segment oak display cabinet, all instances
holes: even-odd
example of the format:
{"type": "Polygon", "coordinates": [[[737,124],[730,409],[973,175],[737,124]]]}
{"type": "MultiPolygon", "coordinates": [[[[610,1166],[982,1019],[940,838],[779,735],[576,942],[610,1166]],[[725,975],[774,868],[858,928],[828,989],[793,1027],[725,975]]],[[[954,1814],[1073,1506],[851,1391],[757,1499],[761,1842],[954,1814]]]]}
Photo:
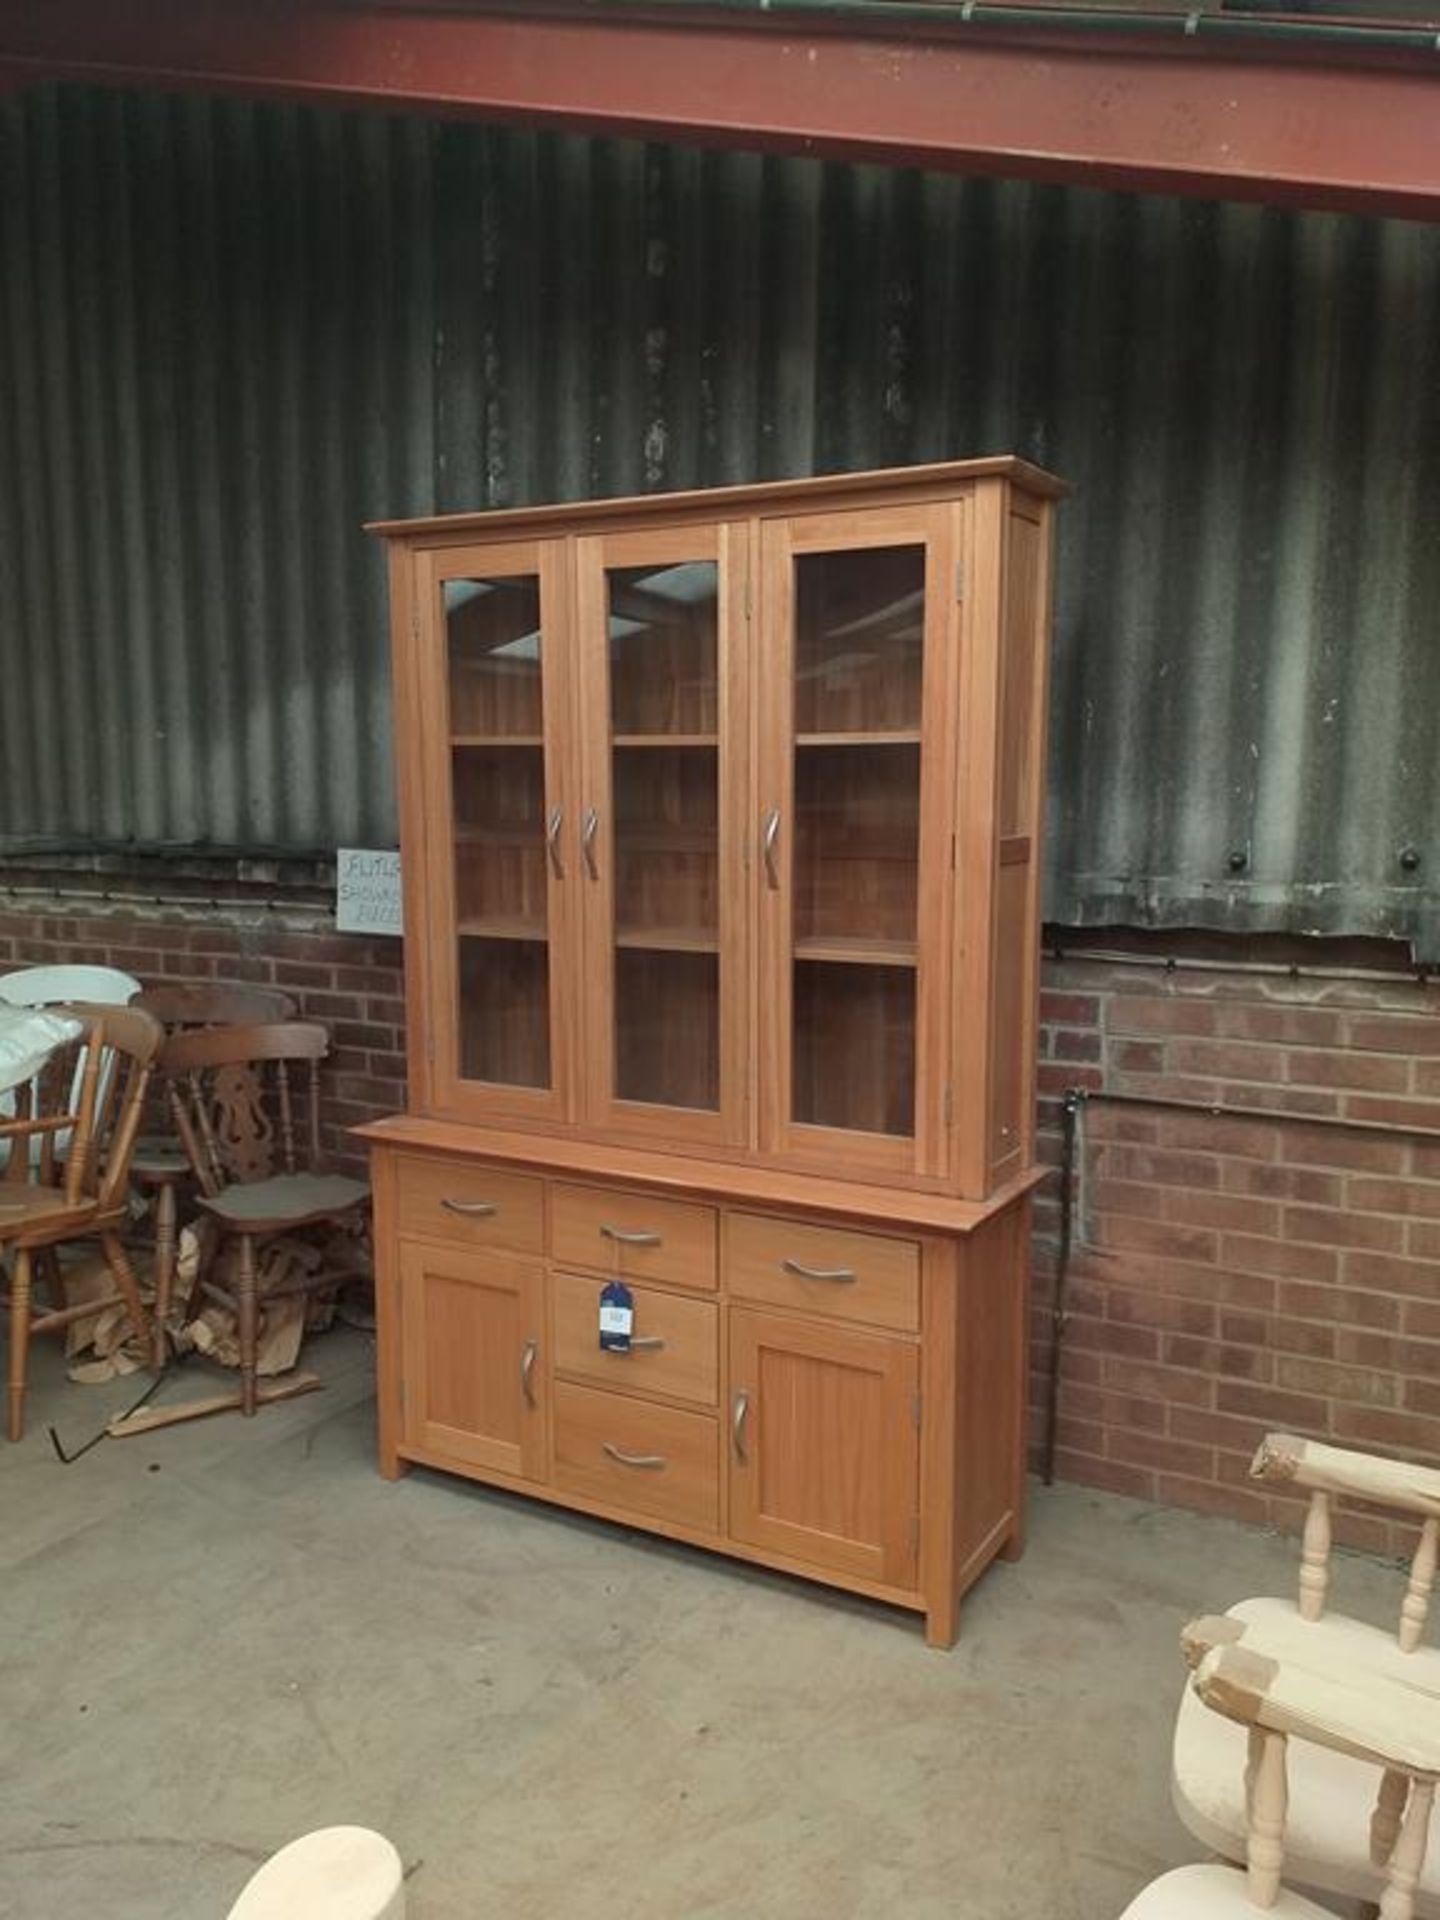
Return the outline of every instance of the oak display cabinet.
{"type": "Polygon", "coordinates": [[[420,1462],[922,1610],[932,1642],[954,1640],[960,1595],[991,1557],[1021,1546],[1041,808],[1054,478],[1004,458],[707,492],[388,523],[407,943],[410,1111],[365,1129],[374,1161],[382,1471],[420,1462]],[[633,1342],[622,1352],[598,1344],[599,1293],[618,1275],[634,1293],[633,1342]]]}

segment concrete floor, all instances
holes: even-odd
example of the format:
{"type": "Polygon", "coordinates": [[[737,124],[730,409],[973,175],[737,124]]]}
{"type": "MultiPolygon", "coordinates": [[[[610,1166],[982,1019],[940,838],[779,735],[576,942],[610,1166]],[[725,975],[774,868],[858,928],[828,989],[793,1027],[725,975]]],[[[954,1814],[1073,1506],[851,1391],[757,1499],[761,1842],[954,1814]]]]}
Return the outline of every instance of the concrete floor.
{"type": "MultiPolygon", "coordinates": [[[[0,1913],[12,1920],[218,1920],[258,1862],[294,1834],[335,1821],[372,1825],[394,1838],[410,1870],[410,1920],[742,1920],[1110,1920],[1149,1877],[1195,1852],[1167,1806],[1167,1736],[1180,1676],[1176,1631],[1191,1613],[1289,1584],[1293,1549],[1245,1529],[1073,1488],[1037,1493],[1026,1559],[991,1569],[971,1598],[954,1652],[929,1652],[912,1617],[422,1472],[389,1486],[373,1473],[369,1341],[342,1331],[310,1346],[328,1389],[243,1423],[234,1416],[100,1447],[67,1469],[51,1453],[48,1421],[72,1444],[137,1395],[137,1381],[90,1389],[66,1384],[53,1343],[41,1342],[27,1439],[0,1449],[0,1913]]],[[[1357,1559],[1341,1575],[1352,1611],[1384,1609],[1394,1576],[1357,1559]]],[[[165,1398],[212,1390],[199,1378],[166,1386],[165,1398]]]]}

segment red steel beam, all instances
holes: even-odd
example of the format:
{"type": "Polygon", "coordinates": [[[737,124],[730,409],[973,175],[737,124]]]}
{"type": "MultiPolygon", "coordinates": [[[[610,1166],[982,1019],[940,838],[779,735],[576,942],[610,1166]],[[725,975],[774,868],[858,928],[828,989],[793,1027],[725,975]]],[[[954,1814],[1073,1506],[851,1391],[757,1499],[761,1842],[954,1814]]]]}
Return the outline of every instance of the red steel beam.
{"type": "Polygon", "coordinates": [[[807,17],[801,26],[750,13],[589,15],[382,0],[263,0],[243,6],[219,0],[0,0],[0,71],[112,84],[211,90],[482,117],[496,121],[1136,190],[1440,218],[1440,55],[1371,58],[1214,39],[968,27],[907,25],[881,37],[872,24],[807,17]]]}

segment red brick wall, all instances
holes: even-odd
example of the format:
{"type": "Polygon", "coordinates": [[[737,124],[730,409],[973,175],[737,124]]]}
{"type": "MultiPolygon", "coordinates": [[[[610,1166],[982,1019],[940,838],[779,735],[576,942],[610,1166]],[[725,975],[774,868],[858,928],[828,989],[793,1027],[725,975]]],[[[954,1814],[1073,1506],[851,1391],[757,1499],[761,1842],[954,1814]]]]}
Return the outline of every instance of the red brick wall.
{"type": "MultiPolygon", "coordinates": [[[[1405,980],[1323,978],[1070,960],[1047,963],[1040,1078],[1044,1154],[1059,1160],[1059,1096],[1072,1085],[1256,1108],[1288,1116],[1240,1121],[1091,1104],[1083,1116],[1057,1466],[1063,1478],[1263,1523],[1292,1523],[1295,1503],[1248,1485],[1245,1470],[1257,1439],[1274,1425],[1440,1464],[1440,1143],[1317,1127],[1316,1115],[1440,1130],[1440,989],[1405,980]]],[[[344,1163],[361,1161],[347,1128],[405,1104],[401,942],[335,934],[327,916],[257,908],[56,906],[38,911],[0,909],[0,967],[66,961],[106,961],[149,979],[250,981],[284,986],[336,1042],[326,1090],[326,1145],[344,1163]]],[[[1053,1180],[1037,1199],[1033,1404],[1037,1451],[1043,1422],[1058,1196],[1053,1180]]],[[[1382,1523],[1359,1516],[1348,1536],[1380,1548],[1396,1545],[1382,1523]]]]}
{"type": "MultiPolygon", "coordinates": [[[[1281,973],[1176,970],[1075,960],[1049,966],[1043,1005],[1042,1113],[1047,1158],[1059,1158],[1059,1095],[1070,1085],[1265,1110],[1261,1118],[1234,1119],[1091,1103],[1082,1111],[1057,1464],[1060,1477],[1263,1523],[1292,1524],[1295,1502],[1257,1489],[1246,1477],[1255,1443],[1273,1427],[1440,1464],[1440,988],[1408,980],[1287,978],[1281,973]],[[1319,1117],[1435,1131],[1435,1140],[1317,1125],[1319,1117]]],[[[1053,1182],[1040,1199],[1036,1271],[1035,1406],[1042,1408],[1058,1202],[1053,1182]]],[[[1357,1516],[1345,1530],[1351,1540],[1386,1549],[1400,1546],[1382,1521],[1357,1516]]]]}
{"type": "Polygon", "coordinates": [[[31,965],[86,963],[115,965],[148,983],[162,981],[220,981],[258,983],[283,988],[296,1000],[298,1015],[327,1026],[334,1044],[323,1081],[322,1140],[335,1169],[361,1173],[365,1156],[348,1129],[405,1105],[405,1051],[402,942],[395,938],[336,934],[330,918],[239,907],[104,912],[84,906],[37,913],[0,908],[0,971],[31,965]]]}

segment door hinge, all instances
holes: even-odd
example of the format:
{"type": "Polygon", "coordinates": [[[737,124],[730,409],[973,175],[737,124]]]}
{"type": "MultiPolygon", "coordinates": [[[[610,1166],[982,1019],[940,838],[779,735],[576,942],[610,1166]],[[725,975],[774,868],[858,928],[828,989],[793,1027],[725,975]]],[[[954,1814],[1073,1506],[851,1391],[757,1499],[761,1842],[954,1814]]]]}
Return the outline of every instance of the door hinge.
{"type": "Polygon", "coordinates": [[[752,587],[750,578],[747,572],[744,580],[743,597],[743,608],[745,618],[748,624],[752,618],[752,587]]]}
{"type": "Polygon", "coordinates": [[[965,564],[963,558],[957,558],[955,572],[955,595],[957,600],[963,600],[965,596],[965,564]]]}
{"type": "Polygon", "coordinates": [[[922,1397],[920,1392],[916,1391],[912,1396],[911,1409],[912,1421],[917,1433],[920,1429],[922,1421],[922,1397]]]}
{"type": "Polygon", "coordinates": [[[398,1404],[403,1410],[406,1406],[407,1394],[406,1382],[403,1375],[398,1384],[398,1404]]]}
{"type": "Polygon", "coordinates": [[[918,1513],[913,1515],[910,1524],[910,1544],[912,1554],[918,1556],[920,1548],[920,1517],[918,1513]]]}
{"type": "Polygon", "coordinates": [[[946,1082],[943,1091],[943,1117],[944,1125],[948,1128],[953,1127],[954,1121],[954,1106],[953,1087],[952,1083],[946,1082]]]}

